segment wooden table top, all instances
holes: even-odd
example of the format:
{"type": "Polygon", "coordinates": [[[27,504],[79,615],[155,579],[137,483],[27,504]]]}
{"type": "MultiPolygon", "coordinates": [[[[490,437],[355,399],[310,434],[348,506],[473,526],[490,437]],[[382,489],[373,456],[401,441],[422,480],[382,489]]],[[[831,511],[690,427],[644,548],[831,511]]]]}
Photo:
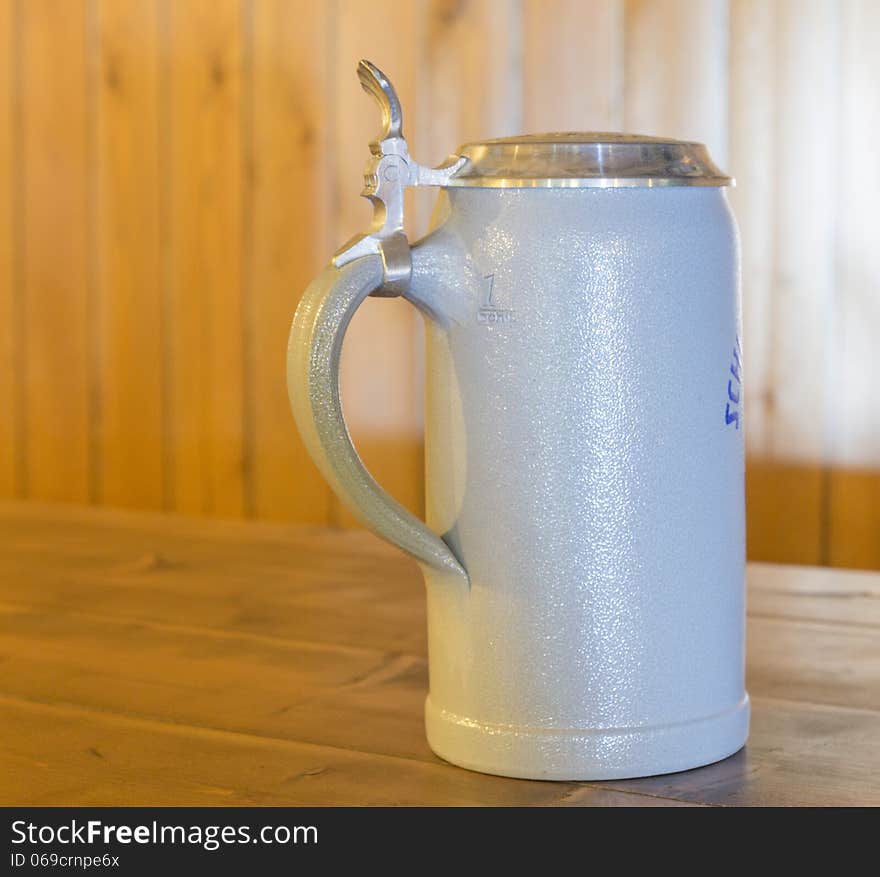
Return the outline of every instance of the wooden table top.
{"type": "Polygon", "coordinates": [[[422,712],[427,680],[423,585],[416,564],[365,532],[185,518],[167,515],[5,503],[0,511],[0,804],[219,804],[330,805],[334,804],[795,805],[801,804],[880,805],[880,574],[752,564],[749,571],[748,684],[753,701],[752,732],[747,749],[720,763],[689,772],[638,780],[591,783],[536,782],[485,776],[448,765],[431,753],[424,738],[422,712]]]}

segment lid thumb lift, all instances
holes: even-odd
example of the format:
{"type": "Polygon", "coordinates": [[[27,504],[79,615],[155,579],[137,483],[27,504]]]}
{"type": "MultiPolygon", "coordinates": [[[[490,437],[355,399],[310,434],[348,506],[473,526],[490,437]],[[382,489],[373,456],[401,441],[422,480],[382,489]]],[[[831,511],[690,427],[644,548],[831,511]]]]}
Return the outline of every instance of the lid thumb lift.
{"type": "Polygon", "coordinates": [[[441,167],[431,168],[418,164],[409,156],[408,145],[404,136],[401,105],[395,90],[387,76],[368,60],[361,60],[356,70],[362,86],[378,103],[382,117],[382,128],[378,138],[370,143],[371,156],[365,170],[362,196],[370,200],[374,209],[373,221],[369,229],[348,241],[333,257],[333,263],[338,269],[358,258],[379,254],[383,260],[383,285],[371,294],[380,297],[396,297],[408,291],[412,274],[412,264],[409,242],[404,231],[404,191],[407,186],[444,186],[467,161],[465,157],[452,156],[441,167]]]}

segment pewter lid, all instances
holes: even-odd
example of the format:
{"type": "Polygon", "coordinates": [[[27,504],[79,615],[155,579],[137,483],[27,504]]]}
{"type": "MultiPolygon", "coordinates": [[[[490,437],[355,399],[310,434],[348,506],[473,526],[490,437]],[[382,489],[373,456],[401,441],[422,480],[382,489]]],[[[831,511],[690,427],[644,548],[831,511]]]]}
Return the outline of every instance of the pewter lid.
{"type": "Polygon", "coordinates": [[[698,186],[731,186],[734,182],[713,163],[705,146],[699,143],[646,136],[599,132],[557,132],[552,133],[515,136],[465,144],[456,153],[468,160],[444,184],[449,187],[548,188],[698,186]]]}

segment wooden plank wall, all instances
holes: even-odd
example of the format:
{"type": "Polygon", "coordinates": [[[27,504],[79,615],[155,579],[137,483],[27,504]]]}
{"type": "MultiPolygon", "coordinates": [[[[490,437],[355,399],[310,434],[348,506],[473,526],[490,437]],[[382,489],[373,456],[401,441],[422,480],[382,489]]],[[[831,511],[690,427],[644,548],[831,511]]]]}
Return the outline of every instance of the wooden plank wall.
{"type": "MultiPolygon", "coordinates": [[[[619,129],[703,140],[740,181],[731,197],[742,229],[745,344],[748,378],[749,546],[754,559],[880,567],[880,401],[871,367],[880,317],[880,258],[871,219],[880,184],[869,172],[880,125],[880,9],[869,0],[266,0],[0,0],[0,495],[346,525],[351,523],[306,457],[288,413],[283,364],[288,325],[300,292],[339,242],[365,226],[371,211],[356,193],[377,114],[353,76],[356,59],[367,55],[390,73],[401,93],[413,153],[434,164],[467,139],[538,130],[619,129]]],[[[355,320],[343,357],[343,396],[356,442],[377,478],[412,509],[422,508],[422,335],[418,317],[400,301],[369,300],[355,320]]],[[[409,199],[411,232],[425,231],[432,198],[421,191],[409,199]]]]}

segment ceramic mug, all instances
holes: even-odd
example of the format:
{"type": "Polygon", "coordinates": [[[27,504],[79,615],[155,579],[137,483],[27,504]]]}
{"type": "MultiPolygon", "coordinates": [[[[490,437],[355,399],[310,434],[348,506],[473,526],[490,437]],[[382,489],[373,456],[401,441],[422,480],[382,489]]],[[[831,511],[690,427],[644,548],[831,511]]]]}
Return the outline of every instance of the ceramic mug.
{"type": "Polygon", "coordinates": [[[428,742],[440,757],[476,771],[536,779],[593,780],[641,776],[687,769],[725,758],[745,744],[750,706],[744,686],[744,462],[738,238],[724,188],[730,183],[699,144],[624,135],[582,134],[533,135],[467,144],[442,169],[422,169],[408,156],[394,90],[380,71],[362,61],[361,78],[382,104],[385,124],[367,171],[367,195],[379,204],[375,227],[345,247],[307,290],[296,313],[289,344],[288,379],[293,410],[306,446],[334,489],[366,525],[416,558],[427,584],[430,690],[425,710],[428,742]],[[367,473],[351,443],[340,405],[338,367],[344,331],[361,301],[375,294],[401,294],[424,314],[426,337],[426,525],[390,498],[367,473]],[[431,234],[410,248],[402,230],[402,190],[405,185],[440,185],[442,202],[431,234]]]}

